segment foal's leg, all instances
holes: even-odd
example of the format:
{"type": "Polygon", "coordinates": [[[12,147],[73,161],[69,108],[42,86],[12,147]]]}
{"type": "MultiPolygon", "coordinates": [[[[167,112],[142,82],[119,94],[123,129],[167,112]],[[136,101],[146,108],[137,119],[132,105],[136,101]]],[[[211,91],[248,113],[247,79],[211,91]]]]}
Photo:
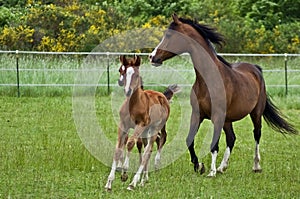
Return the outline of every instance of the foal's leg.
{"type": "Polygon", "coordinates": [[[253,171],[256,172],[261,172],[262,170],[260,164],[259,165],[260,159],[259,145],[261,134],[261,115],[259,115],[254,112],[250,114],[252,122],[253,122],[254,127],[253,134],[254,132],[255,146],[255,151],[254,160],[253,171]]]}
{"type": "Polygon", "coordinates": [[[140,179],[140,177],[143,171],[146,169],[149,159],[150,158],[153,144],[154,141],[150,139],[151,140],[145,148],[142,158],[142,162],[139,167],[139,168],[134,177],[132,182],[129,185],[127,189],[129,190],[133,190],[136,187],[137,183],[140,179]]]}
{"type": "Polygon", "coordinates": [[[236,138],[233,129],[231,121],[230,123],[228,122],[229,123],[225,123],[223,128],[225,132],[226,136],[226,143],[227,145],[226,150],[225,150],[223,159],[220,165],[217,170],[218,172],[222,173],[227,169],[228,165],[229,158],[231,153],[234,146],[235,140],[236,138]]]}
{"type": "Polygon", "coordinates": [[[166,141],[167,135],[167,133],[165,129],[165,124],[161,130],[160,138],[159,139],[157,138],[156,140],[158,145],[157,149],[157,153],[155,157],[155,169],[158,169],[159,167],[161,152],[164,145],[166,141]]]}
{"type": "Polygon", "coordinates": [[[144,138],[138,138],[138,139],[136,144],[138,149],[140,161],[141,164],[142,158],[142,154],[143,140],[142,139],[144,138]]]}
{"type": "Polygon", "coordinates": [[[113,159],[112,168],[111,166],[111,171],[108,177],[107,183],[105,186],[105,187],[107,190],[111,190],[112,188],[112,183],[115,178],[115,172],[117,168],[117,165],[123,156],[123,149],[126,142],[127,136],[127,132],[122,131],[123,128],[119,128],[118,131],[118,139],[114,155],[113,159]]]}
{"type": "Polygon", "coordinates": [[[149,169],[149,160],[151,156],[152,152],[153,144],[157,139],[156,140],[157,136],[155,135],[150,138],[151,139],[148,143],[148,144],[152,144],[149,157],[147,161],[146,162],[142,177],[140,185],[143,186],[144,186],[145,183],[148,182],[149,176],[148,177],[149,169]]]}

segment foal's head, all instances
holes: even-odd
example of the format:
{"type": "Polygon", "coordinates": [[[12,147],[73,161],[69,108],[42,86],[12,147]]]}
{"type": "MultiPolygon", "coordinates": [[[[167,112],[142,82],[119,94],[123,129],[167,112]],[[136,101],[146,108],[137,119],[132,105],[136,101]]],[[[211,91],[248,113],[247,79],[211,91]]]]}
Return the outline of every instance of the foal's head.
{"type": "Polygon", "coordinates": [[[139,74],[139,67],[141,63],[141,59],[140,57],[136,55],[132,58],[126,58],[125,55],[121,55],[120,58],[121,65],[119,69],[120,77],[118,81],[118,83],[120,86],[124,86],[124,90],[127,97],[131,96],[131,95],[133,92],[135,90],[140,87],[141,87],[141,78],[139,74]]]}

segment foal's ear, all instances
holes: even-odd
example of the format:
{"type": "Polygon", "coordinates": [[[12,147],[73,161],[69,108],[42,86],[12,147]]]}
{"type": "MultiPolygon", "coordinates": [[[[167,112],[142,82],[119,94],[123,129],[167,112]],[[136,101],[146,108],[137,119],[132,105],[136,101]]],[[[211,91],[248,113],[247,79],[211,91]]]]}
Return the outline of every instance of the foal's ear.
{"type": "Polygon", "coordinates": [[[134,66],[140,66],[141,62],[141,60],[140,56],[136,55],[134,55],[134,66]]]}
{"type": "Polygon", "coordinates": [[[125,67],[127,65],[127,61],[125,55],[121,55],[120,57],[120,61],[125,67]]]}
{"type": "Polygon", "coordinates": [[[173,21],[177,24],[181,23],[176,13],[172,14],[173,21]]]}

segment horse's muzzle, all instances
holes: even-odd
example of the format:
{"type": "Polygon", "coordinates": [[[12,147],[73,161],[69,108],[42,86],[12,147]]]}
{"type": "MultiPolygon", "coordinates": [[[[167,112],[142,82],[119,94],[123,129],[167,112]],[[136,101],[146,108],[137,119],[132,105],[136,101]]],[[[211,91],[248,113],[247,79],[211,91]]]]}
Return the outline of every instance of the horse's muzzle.
{"type": "Polygon", "coordinates": [[[126,92],[125,90],[126,97],[130,97],[132,93],[132,89],[130,87],[129,90],[126,92]]]}
{"type": "Polygon", "coordinates": [[[118,80],[118,84],[119,86],[123,86],[124,85],[124,81],[118,80]]]}
{"type": "Polygon", "coordinates": [[[156,57],[156,56],[149,55],[150,62],[152,65],[157,67],[158,66],[162,65],[162,60],[161,59],[156,57]]]}

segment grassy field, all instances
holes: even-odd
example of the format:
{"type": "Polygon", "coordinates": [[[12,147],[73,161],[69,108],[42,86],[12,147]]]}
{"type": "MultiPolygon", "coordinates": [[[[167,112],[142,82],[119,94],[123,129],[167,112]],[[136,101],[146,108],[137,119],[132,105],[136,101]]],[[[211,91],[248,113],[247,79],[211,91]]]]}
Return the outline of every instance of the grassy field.
{"type": "MultiPolygon", "coordinates": [[[[159,171],[150,173],[150,181],[143,187],[138,187],[133,193],[126,190],[129,182],[123,183],[119,180],[120,175],[118,172],[111,193],[105,191],[104,188],[110,168],[99,161],[88,152],[78,135],[73,117],[72,97],[24,97],[18,98],[1,96],[0,101],[0,124],[1,128],[0,135],[0,170],[1,174],[0,185],[0,198],[117,198],[226,198],[300,198],[300,192],[300,149],[300,136],[285,136],[273,131],[264,123],[261,143],[262,173],[253,173],[252,169],[254,149],[254,142],[251,122],[248,117],[234,125],[237,138],[236,145],[230,160],[230,166],[224,174],[220,174],[215,178],[206,178],[207,172],[202,176],[194,172],[188,152],[184,152],[178,159],[159,171]]],[[[113,114],[115,107],[111,107],[111,96],[100,96],[95,98],[95,103],[97,119],[104,132],[114,143],[117,127],[113,114]]],[[[299,118],[300,114],[300,100],[299,96],[294,95],[286,97],[276,97],[272,99],[296,126],[300,130],[299,118]]],[[[188,98],[182,98],[178,96],[171,105],[172,114],[167,127],[169,134],[167,145],[172,139],[172,134],[177,132],[178,119],[182,113],[179,102],[181,100],[188,102],[188,98]]],[[[223,134],[220,144],[220,155],[217,162],[220,163],[225,147],[223,134]]],[[[197,136],[196,149],[199,152],[203,136],[200,131],[197,136]]],[[[208,168],[210,162],[210,154],[201,159],[208,168]]],[[[162,158],[171,154],[162,153],[162,158]]],[[[200,129],[205,130],[207,123],[200,129]]],[[[186,118],[182,122],[188,123],[186,118]]],[[[187,133],[187,128],[183,134],[187,133]]],[[[130,174],[130,178],[134,175],[130,174]]]]}
{"type": "MultiPolygon", "coordinates": [[[[95,121],[101,128],[111,148],[103,148],[101,144],[96,146],[98,153],[86,147],[86,142],[78,130],[78,122],[74,116],[75,112],[82,114],[74,107],[72,95],[74,88],[70,86],[65,87],[43,86],[21,86],[21,98],[14,97],[18,94],[15,86],[0,86],[0,169],[1,174],[0,183],[0,198],[156,198],[291,198],[300,198],[300,192],[300,149],[300,136],[285,136],[273,131],[264,123],[261,143],[262,173],[252,173],[252,169],[254,150],[253,128],[249,117],[234,124],[237,140],[230,161],[229,169],[225,173],[212,179],[206,177],[207,173],[202,176],[194,172],[189,155],[184,144],[188,129],[190,106],[188,96],[189,88],[184,86],[182,94],[177,95],[171,105],[171,115],[167,125],[168,139],[162,155],[162,160],[165,164],[161,170],[150,173],[150,180],[145,187],[138,187],[133,193],[126,190],[129,182],[122,183],[118,172],[111,193],[105,192],[104,187],[110,170],[111,152],[113,150],[117,133],[118,109],[123,99],[122,88],[111,87],[112,94],[108,96],[106,86],[97,88],[91,87],[88,91],[92,98],[92,106],[95,110],[95,121]],[[102,162],[98,154],[105,156],[108,161],[102,162]],[[179,145],[172,144],[177,138],[181,141],[179,145]]],[[[20,84],[73,84],[81,81],[81,76],[77,76],[83,66],[82,58],[64,56],[52,57],[24,55],[19,59],[20,69],[20,84]]],[[[228,61],[248,61],[262,66],[264,70],[280,70],[271,72],[264,72],[268,92],[272,95],[275,103],[289,119],[299,130],[300,103],[299,88],[289,88],[289,94],[286,98],[284,87],[273,87],[272,85],[284,84],[284,75],[281,70],[285,67],[283,58],[240,58],[230,57],[228,61]]],[[[194,73],[189,63],[185,58],[179,57],[166,62],[164,67],[155,68],[147,64],[143,65],[142,72],[146,88],[156,84],[155,89],[164,89],[163,85],[172,83],[189,84],[193,83],[194,73]]],[[[1,55],[0,64],[0,84],[15,84],[16,80],[15,69],[15,57],[11,55],[1,55]]],[[[210,165],[210,155],[202,152],[202,143],[211,127],[210,122],[204,122],[196,139],[196,147],[197,153],[206,166],[210,165]]],[[[299,85],[299,58],[290,58],[287,66],[291,70],[288,74],[289,85],[299,85]]],[[[98,79],[96,83],[105,84],[107,80],[106,66],[108,60],[104,59],[100,65],[95,68],[103,70],[85,74],[87,80],[95,75],[98,79]]],[[[115,84],[118,77],[119,60],[115,57],[110,60],[110,83],[115,84]]],[[[225,147],[224,134],[220,142],[220,154],[217,162],[220,163],[225,147]]],[[[80,118],[84,123],[91,118],[80,118]]],[[[94,131],[96,138],[99,132],[94,131]]]]}

